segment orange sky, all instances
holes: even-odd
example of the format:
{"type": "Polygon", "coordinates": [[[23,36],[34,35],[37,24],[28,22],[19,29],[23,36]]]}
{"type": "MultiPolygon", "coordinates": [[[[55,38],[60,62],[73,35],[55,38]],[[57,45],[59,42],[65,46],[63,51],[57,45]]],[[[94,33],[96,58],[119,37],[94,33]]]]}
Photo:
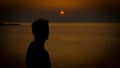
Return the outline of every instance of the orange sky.
{"type": "Polygon", "coordinates": [[[118,0],[108,0],[110,1],[106,0],[0,0],[0,7],[12,7],[27,8],[36,8],[40,9],[38,8],[53,9],[59,9],[57,8],[65,9],[79,9],[77,8],[82,9],[91,9],[105,7],[103,6],[109,5],[116,6],[114,5],[118,6],[120,3],[120,1],[118,0]]]}
{"type": "Polygon", "coordinates": [[[119,20],[120,4],[120,0],[0,0],[0,11],[1,9],[0,13],[1,17],[0,15],[0,20],[9,20],[7,21],[14,20],[12,21],[16,20],[20,20],[18,21],[24,20],[22,21],[29,20],[27,21],[32,20],[39,17],[47,18],[53,21],[92,21],[90,20],[95,21],[95,20],[97,21],[99,20],[100,22],[103,18],[103,20],[111,19],[110,20],[112,19],[119,20]],[[64,10],[65,12],[64,16],[63,14],[62,17],[62,19],[60,15],[58,15],[61,10],[64,10]]]}

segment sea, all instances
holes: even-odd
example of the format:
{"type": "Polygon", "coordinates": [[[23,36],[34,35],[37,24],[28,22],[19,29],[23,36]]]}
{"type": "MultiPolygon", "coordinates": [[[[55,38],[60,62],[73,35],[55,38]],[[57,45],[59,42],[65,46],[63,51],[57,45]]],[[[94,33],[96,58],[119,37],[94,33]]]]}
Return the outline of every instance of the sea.
{"type": "MultiPolygon", "coordinates": [[[[120,29],[120,23],[106,23],[84,22],[50,22],[49,25],[49,31],[50,31],[48,40],[46,40],[45,44],[45,48],[48,52],[49,54],[52,67],[53,68],[120,68],[120,66],[118,62],[120,62],[120,29]]],[[[0,68],[26,68],[26,63],[25,59],[26,55],[26,51],[29,45],[34,39],[32,32],[31,23],[27,23],[23,22],[18,24],[21,24],[19,25],[0,25],[0,68]]]]}

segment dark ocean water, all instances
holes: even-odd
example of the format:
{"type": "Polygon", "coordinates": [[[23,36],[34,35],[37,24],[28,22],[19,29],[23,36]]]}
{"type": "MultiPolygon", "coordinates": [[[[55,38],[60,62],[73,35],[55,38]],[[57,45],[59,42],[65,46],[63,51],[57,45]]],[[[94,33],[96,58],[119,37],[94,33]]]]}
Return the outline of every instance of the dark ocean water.
{"type": "MultiPolygon", "coordinates": [[[[119,28],[120,30],[120,24],[118,23],[49,23],[50,29],[49,39],[46,42],[45,47],[49,53],[52,65],[52,68],[111,68],[109,67],[115,68],[119,68],[120,56],[119,52],[120,46],[120,40],[119,42],[120,37],[120,33],[119,28]]],[[[0,26],[0,49],[1,51],[0,56],[1,54],[0,61],[0,68],[25,68],[25,58],[27,47],[28,47],[30,43],[34,38],[31,31],[31,27],[29,23],[22,23],[21,25],[17,26],[13,25],[15,26],[9,25],[11,26],[0,26]]]]}

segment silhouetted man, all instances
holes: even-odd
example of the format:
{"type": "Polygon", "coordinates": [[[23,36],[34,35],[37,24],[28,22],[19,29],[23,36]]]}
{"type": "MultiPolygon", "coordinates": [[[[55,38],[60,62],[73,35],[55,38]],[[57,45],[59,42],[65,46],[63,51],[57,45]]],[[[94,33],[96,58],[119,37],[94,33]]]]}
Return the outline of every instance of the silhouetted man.
{"type": "Polygon", "coordinates": [[[28,48],[27,52],[26,59],[27,68],[51,68],[50,60],[48,52],[45,50],[44,46],[45,40],[49,39],[48,38],[49,31],[48,22],[48,21],[43,19],[40,19],[36,21],[32,24],[32,32],[35,38],[33,42],[32,42],[28,48]]]}

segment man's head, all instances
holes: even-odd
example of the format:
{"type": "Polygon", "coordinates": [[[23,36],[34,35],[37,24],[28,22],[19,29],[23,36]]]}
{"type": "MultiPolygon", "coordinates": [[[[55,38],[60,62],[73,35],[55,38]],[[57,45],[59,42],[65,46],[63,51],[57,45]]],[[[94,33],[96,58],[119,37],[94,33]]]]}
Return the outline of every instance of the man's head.
{"type": "Polygon", "coordinates": [[[32,30],[33,34],[35,37],[35,38],[39,39],[43,39],[44,40],[48,39],[49,31],[48,20],[42,19],[38,19],[37,21],[33,22],[32,26],[32,30]]]}

